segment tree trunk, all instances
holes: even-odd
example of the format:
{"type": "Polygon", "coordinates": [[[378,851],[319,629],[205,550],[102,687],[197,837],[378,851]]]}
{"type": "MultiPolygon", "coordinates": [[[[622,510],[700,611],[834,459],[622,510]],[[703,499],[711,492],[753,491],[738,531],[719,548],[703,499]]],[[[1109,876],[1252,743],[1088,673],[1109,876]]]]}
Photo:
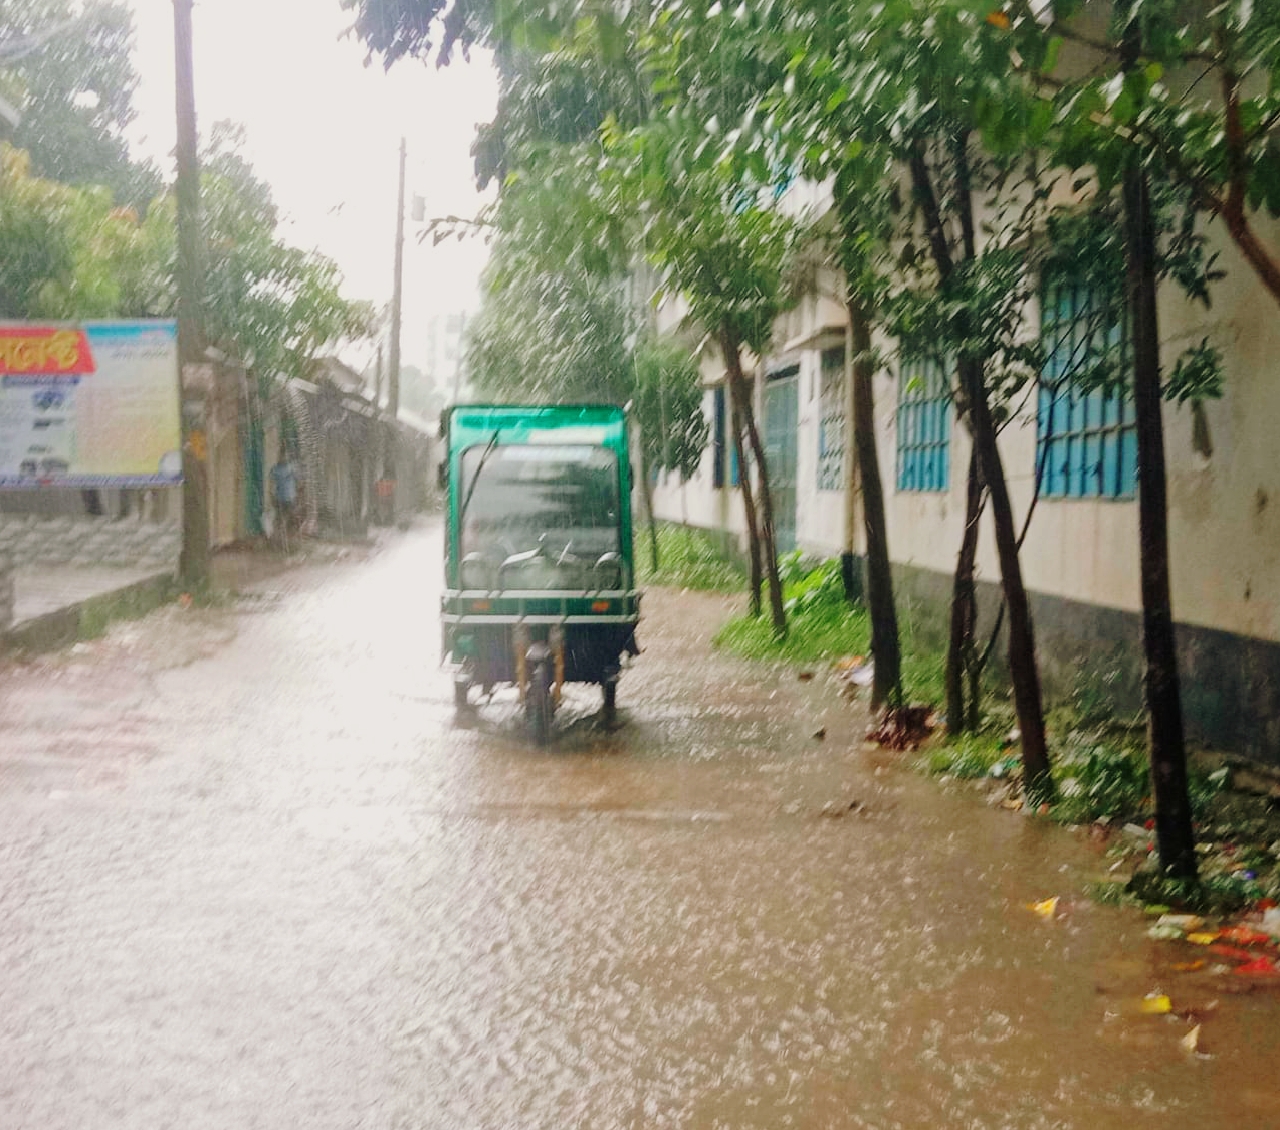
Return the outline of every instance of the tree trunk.
{"type": "Polygon", "coordinates": [[[729,392],[731,428],[739,475],[739,481],[748,536],[749,578],[749,613],[754,618],[760,615],[763,578],[761,541],[753,490],[747,470],[744,447],[742,415],[739,405],[740,390],[734,388],[731,381],[729,392]]]}
{"type": "Polygon", "coordinates": [[[647,462],[645,458],[643,444],[636,444],[640,466],[641,492],[644,504],[650,547],[651,570],[656,576],[660,565],[656,519],[654,513],[651,482],[650,484],[647,462]]]}
{"type": "Polygon", "coordinates": [[[871,624],[871,649],[874,660],[872,707],[877,708],[887,702],[898,706],[902,699],[900,642],[893,591],[882,483],[880,477],[874,415],[874,368],[870,358],[872,343],[870,320],[861,304],[851,298],[848,308],[853,341],[853,446],[857,460],[863,499],[863,518],[867,549],[867,603],[871,624]]]}
{"type": "Polygon", "coordinates": [[[965,527],[953,581],[953,593],[950,611],[950,632],[945,671],[947,729],[953,733],[962,733],[976,728],[978,714],[976,696],[973,691],[976,680],[970,680],[969,697],[966,703],[966,672],[972,673],[974,666],[974,641],[977,611],[974,578],[980,519],[983,501],[982,483],[976,445],[972,448],[967,475],[965,527]]]}
{"type": "Polygon", "coordinates": [[[1032,802],[1050,799],[1053,792],[1043,718],[1042,701],[1029,601],[1021,572],[1016,528],[997,442],[997,434],[980,365],[972,360],[960,361],[961,383],[969,400],[974,442],[981,472],[989,493],[1009,626],[1009,665],[1019,726],[1026,793],[1032,802]]]}
{"type": "MultiPolygon", "coordinates": [[[[779,639],[786,636],[786,618],[778,566],[775,530],[765,451],[756,423],[741,365],[740,345],[732,329],[726,326],[721,329],[721,340],[732,390],[758,476],[760,541],[774,632],[779,639]]],[[[740,464],[740,479],[745,484],[749,478],[746,467],[740,464]]]]}
{"type": "MultiPolygon", "coordinates": [[[[1030,801],[1049,799],[1053,791],[1044,728],[1042,702],[1029,602],[1020,568],[1018,540],[997,440],[997,429],[990,405],[981,361],[971,357],[959,359],[959,389],[967,401],[979,469],[990,496],[1004,596],[1009,618],[1009,665],[1021,740],[1025,788],[1030,801]]],[[[948,283],[955,270],[951,249],[927,162],[923,143],[917,143],[908,156],[915,195],[922,211],[926,233],[942,286],[948,283]]],[[[976,252],[967,155],[967,135],[954,138],[955,190],[965,256],[971,260],[976,252]]],[[[961,339],[968,336],[968,319],[963,309],[958,315],[961,339]]]]}
{"type": "MultiPolygon", "coordinates": [[[[1138,489],[1145,701],[1148,717],[1148,743],[1156,811],[1156,837],[1161,867],[1171,878],[1197,879],[1195,840],[1189,800],[1178,665],[1170,593],[1166,485],[1156,292],[1156,246],[1147,175],[1135,157],[1124,171],[1123,190],[1127,288],[1132,330],[1134,369],[1134,400],[1138,456],[1138,489]]],[[[1137,20],[1131,21],[1124,41],[1129,65],[1137,65],[1140,44],[1137,20]]]]}

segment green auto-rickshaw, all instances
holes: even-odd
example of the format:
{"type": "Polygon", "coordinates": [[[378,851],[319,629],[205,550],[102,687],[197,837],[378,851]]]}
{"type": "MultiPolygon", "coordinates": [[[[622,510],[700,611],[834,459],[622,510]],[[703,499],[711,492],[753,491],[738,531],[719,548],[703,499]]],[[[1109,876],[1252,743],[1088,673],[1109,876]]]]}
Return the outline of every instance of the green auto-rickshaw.
{"type": "Polygon", "coordinates": [[[602,687],[604,725],[614,725],[617,684],[624,656],[638,655],[635,633],[641,594],[635,589],[627,422],[623,409],[604,405],[455,405],[441,419],[445,456],[442,471],[447,489],[446,587],[442,602],[443,652],[455,668],[455,706],[468,709],[473,686],[487,696],[500,684],[517,687],[534,741],[544,743],[565,682],[592,683],[602,687]]]}

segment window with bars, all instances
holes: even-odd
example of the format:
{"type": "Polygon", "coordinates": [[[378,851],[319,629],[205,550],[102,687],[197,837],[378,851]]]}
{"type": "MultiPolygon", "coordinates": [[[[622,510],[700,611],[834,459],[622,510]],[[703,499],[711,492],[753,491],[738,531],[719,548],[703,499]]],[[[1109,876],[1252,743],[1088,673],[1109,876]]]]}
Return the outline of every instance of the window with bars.
{"type": "Polygon", "coordinates": [[[949,453],[952,411],[949,383],[945,369],[934,359],[904,358],[900,364],[897,418],[897,488],[905,492],[944,492],[949,486],[949,453]]]}
{"type": "Polygon", "coordinates": [[[843,347],[823,351],[821,358],[819,403],[820,415],[819,420],[817,486],[819,491],[839,491],[843,489],[845,478],[846,429],[847,423],[845,406],[844,353],[843,347]]]}
{"type": "Polygon", "coordinates": [[[1086,282],[1068,274],[1049,271],[1042,286],[1041,338],[1046,358],[1038,396],[1037,429],[1037,471],[1043,498],[1133,498],[1136,485],[1137,446],[1134,408],[1126,383],[1102,379],[1108,367],[1113,374],[1126,372],[1128,355],[1120,307],[1086,282]]]}

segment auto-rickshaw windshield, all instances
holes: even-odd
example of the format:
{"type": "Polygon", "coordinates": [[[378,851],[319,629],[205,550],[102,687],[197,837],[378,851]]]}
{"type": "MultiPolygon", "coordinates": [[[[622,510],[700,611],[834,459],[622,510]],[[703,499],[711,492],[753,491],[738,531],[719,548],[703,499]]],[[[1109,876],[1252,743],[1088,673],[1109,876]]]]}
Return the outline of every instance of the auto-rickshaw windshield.
{"type": "Polygon", "coordinates": [[[592,559],[620,549],[617,456],[609,449],[595,445],[513,444],[490,447],[479,445],[468,448],[461,456],[461,482],[467,503],[461,517],[460,546],[462,554],[478,552],[499,560],[543,545],[548,552],[592,559]]]}

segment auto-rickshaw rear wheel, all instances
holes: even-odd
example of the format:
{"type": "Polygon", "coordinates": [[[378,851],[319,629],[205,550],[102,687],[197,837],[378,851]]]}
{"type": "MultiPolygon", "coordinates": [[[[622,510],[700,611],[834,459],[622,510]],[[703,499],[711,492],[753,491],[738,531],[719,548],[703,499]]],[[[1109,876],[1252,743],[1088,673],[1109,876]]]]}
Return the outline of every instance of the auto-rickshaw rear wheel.
{"type": "Polygon", "coordinates": [[[534,665],[530,674],[525,698],[526,716],[532,740],[538,745],[545,745],[549,739],[551,719],[553,710],[552,693],[553,674],[551,660],[543,660],[534,665]]]}

